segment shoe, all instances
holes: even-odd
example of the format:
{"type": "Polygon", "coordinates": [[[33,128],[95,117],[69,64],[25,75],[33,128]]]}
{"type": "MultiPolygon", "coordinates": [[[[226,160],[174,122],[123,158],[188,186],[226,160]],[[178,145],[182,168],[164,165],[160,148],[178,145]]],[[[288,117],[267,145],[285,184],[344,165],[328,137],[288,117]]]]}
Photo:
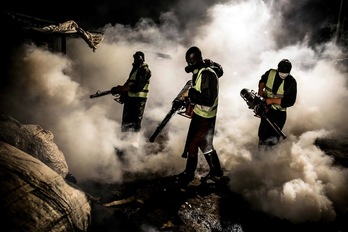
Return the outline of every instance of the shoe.
{"type": "Polygon", "coordinates": [[[273,137],[270,137],[265,140],[261,140],[259,141],[259,145],[273,146],[279,143],[279,137],[275,136],[271,136],[273,137]]]}
{"type": "Polygon", "coordinates": [[[206,183],[210,181],[215,182],[219,180],[223,175],[223,174],[222,170],[218,170],[220,171],[210,171],[206,176],[202,177],[201,177],[200,181],[204,183],[206,183]]]}
{"type": "Polygon", "coordinates": [[[175,182],[181,184],[188,185],[193,179],[194,181],[194,174],[190,174],[185,171],[179,174],[174,176],[175,182]]]}

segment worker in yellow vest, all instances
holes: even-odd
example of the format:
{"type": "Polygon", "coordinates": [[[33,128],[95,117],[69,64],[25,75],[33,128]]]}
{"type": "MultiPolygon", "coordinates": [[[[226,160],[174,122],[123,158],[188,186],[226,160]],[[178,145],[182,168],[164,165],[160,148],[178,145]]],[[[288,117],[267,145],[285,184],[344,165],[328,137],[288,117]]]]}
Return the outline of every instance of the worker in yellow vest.
{"type": "Polygon", "coordinates": [[[145,63],[145,57],[144,52],[138,51],[133,55],[134,60],[131,71],[127,80],[124,85],[119,85],[111,89],[112,94],[121,94],[122,98],[122,102],[124,103],[122,119],[122,124],[121,128],[122,132],[139,132],[141,128],[141,124],[149,92],[151,72],[149,68],[148,64],[145,63]]]}
{"type": "Polygon", "coordinates": [[[185,58],[188,65],[184,70],[188,73],[192,73],[192,88],[189,89],[188,94],[189,100],[194,106],[191,120],[182,157],[187,158],[185,171],[175,176],[176,181],[180,184],[187,185],[194,179],[198,161],[198,151],[201,150],[205,157],[210,169],[209,173],[205,176],[201,178],[201,182],[206,182],[223,176],[223,172],[221,168],[219,159],[216,150],[214,149],[213,142],[217,112],[218,108],[219,78],[223,73],[222,67],[218,64],[208,59],[203,60],[201,50],[197,47],[193,46],[187,50],[185,58]]]}
{"type": "MultiPolygon", "coordinates": [[[[264,98],[266,102],[267,106],[266,112],[266,116],[282,130],[285,124],[287,116],[287,109],[295,104],[297,95],[297,83],[294,77],[290,73],[292,66],[291,62],[287,59],[282,59],[278,64],[278,69],[271,69],[267,71],[262,75],[258,85],[258,94],[264,98]]],[[[261,118],[258,131],[259,145],[272,146],[278,144],[280,136],[271,126],[266,120],[265,118],[261,118]]]]}

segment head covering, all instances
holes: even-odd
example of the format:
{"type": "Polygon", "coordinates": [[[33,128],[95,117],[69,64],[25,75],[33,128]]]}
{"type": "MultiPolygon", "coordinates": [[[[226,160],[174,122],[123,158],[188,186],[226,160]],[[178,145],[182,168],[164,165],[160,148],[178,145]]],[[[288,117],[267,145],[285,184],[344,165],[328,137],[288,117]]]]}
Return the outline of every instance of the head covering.
{"type": "Polygon", "coordinates": [[[287,59],[285,59],[281,60],[278,64],[278,72],[285,73],[290,73],[290,72],[292,68],[292,66],[291,62],[287,59]]]}
{"type": "Polygon", "coordinates": [[[142,57],[143,61],[145,61],[145,56],[143,52],[141,51],[137,51],[133,56],[133,58],[136,58],[138,56],[142,57]]]}
{"type": "Polygon", "coordinates": [[[196,65],[198,63],[203,61],[202,58],[202,53],[200,49],[198,47],[194,46],[188,49],[185,56],[186,62],[190,65],[196,65]]]}

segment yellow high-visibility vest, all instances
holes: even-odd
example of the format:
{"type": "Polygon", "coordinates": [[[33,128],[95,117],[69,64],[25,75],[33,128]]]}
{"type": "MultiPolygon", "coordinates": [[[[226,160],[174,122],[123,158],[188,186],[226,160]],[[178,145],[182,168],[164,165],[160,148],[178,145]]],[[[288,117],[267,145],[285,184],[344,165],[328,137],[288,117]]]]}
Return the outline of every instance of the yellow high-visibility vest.
{"type": "MultiPolygon", "coordinates": [[[[150,77],[147,81],[147,82],[144,87],[140,92],[136,92],[136,93],[128,91],[128,96],[131,97],[139,97],[146,98],[148,97],[150,82],[150,77]]],[[[142,68],[148,69],[148,65],[145,63],[143,63],[131,76],[128,81],[129,86],[133,85],[136,79],[136,76],[139,69],[142,68]]]]}
{"type": "MultiPolygon", "coordinates": [[[[193,111],[198,115],[205,118],[211,118],[215,116],[216,116],[217,112],[218,100],[218,94],[217,97],[216,97],[213,105],[211,106],[207,106],[196,104],[195,105],[193,111]]],[[[197,79],[195,85],[193,86],[197,91],[201,93],[201,81],[202,73],[203,71],[207,70],[213,73],[217,80],[217,94],[219,89],[218,77],[217,77],[215,72],[209,67],[205,68],[200,69],[197,75],[197,79]]]]}
{"type": "MultiPolygon", "coordinates": [[[[271,88],[273,87],[276,74],[277,71],[275,69],[271,69],[268,76],[267,82],[265,88],[266,98],[283,98],[284,94],[284,80],[282,80],[282,82],[277,91],[274,95],[271,88]]],[[[286,111],[286,108],[282,108],[280,105],[276,104],[271,104],[271,107],[276,110],[285,111],[286,111]]]]}

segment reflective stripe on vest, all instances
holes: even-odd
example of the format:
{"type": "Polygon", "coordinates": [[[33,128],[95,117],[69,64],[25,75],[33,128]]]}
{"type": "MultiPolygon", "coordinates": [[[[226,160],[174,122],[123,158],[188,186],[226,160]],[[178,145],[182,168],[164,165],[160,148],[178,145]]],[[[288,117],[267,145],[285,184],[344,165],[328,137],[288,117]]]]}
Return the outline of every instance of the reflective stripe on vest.
{"type": "MultiPolygon", "coordinates": [[[[128,96],[131,97],[138,97],[147,98],[148,96],[149,91],[149,87],[150,83],[148,78],[147,82],[143,88],[140,92],[136,92],[136,93],[128,91],[128,96]]],[[[146,69],[148,69],[148,65],[145,63],[143,63],[131,76],[129,79],[129,86],[133,85],[136,79],[136,77],[138,70],[142,67],[146,69]]]]}
{"type": "MultiPolygon", "coordinates": [[[[198,115],[205,118],[211,118],[215,116],[216,116],[217,112],[218,100],[218,95],[215,99],[213,106],[207,106],[196,104],[195,103],[194,109],[193,111],[198,115]]],[[[215,76],[217,80],[217,93],[218,91],[218,79],[215,72],[211,68],[207,67],[209,68],[204,68],[200,69],[197,75],[196,83],[195,83],[194,87],[197,91],[201,93],[201,82],[202,72],[206,70],[210,71],[210,72],[214,73],[215,76]]]]}
{"type": "MultiPolygon", "coordinates": [[[[283,98],[284,94],[284,80],[282,80],[282,82],[277,91],[276,94],[273,94],[272,90],[272,86],[273,87],[276,74],[277,71],[275,69],[271,69],[268,76],[267,82],[265,87],[266,97],[269,98],[283,98]]],[[[282,108],[280,105],[276,104],[271,104],[271,107],[276,110],[285,111],[286,111],[286,108],[282,108]]]]}

